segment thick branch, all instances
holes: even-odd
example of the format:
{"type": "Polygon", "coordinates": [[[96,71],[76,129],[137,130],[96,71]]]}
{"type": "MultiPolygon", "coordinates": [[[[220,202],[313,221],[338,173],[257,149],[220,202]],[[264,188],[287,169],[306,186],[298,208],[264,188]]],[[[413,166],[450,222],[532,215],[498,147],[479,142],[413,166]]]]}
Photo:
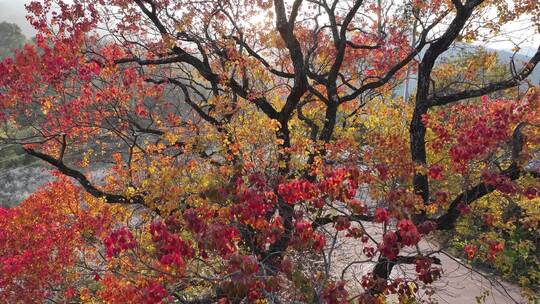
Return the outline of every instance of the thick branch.
{"type": "MultiPolygon", "coordinates": [[[[411,156],[414,163],[423,166],[427,164],[427,157],[425,143],[426,128],[422,122],[422,118],[427,112],[429,108],[428,98],[430,85],[431,74],[435,63],[438,57],[445,52],[458,36],[471,16],[473,11],[474,7],[468,7],[458,6],[456,15],[449,26],[441,37],[430,46],[425,53],[419,66],[415,107],[409,130],[410,134],[410,144],[411,156]]],[[[429,202],[429,181],[426,174],[418,172],[414,174],[413,180],[414,190],[416,194],[420,195],[425,203],[429,202]]]]}
{"type": "MultiPolygon", "coordinates": [[[[450,205],[447,212],[436,220],[437,226],[439,230],[449,230],[454,228],[455,224],[461,213],[458,207],[461,205],[467,205],[488,194],[496,190],[496,187],[482,182],[462,193],[455,198],[450,205]]],[[[522,172],[516,164],[513,164],[500,174],[513,180],[515,180],[521,176],[522,172]]]]}
{"type": "Polygon", "coordinates": [[[284,4],[282,0],[275,0],[274,3],[277,21],[276,26],[289,51],[290,57],[293,64],[294,72],[294,84],[285,104],[280,112],[280,123],[285,124],[289,119],[301,97],[307,90],[308,83],[306,73],[304,66],[304,59],[300,44],[297,38],[294,34],[294,24],[297,12],[302,1],[298,0],[294,2],[290,20],[287,21],[284,4]]]}
{"type": "Polygon", "coordinates": [[[98,189],[90,182],[84,174],[78,171],[67,166],[61,161],[52,157],[49,155],[39,152],[30,148],[22,148],[26,153],[30,155],[38,158],[50,164],[56,168],[62,173],[67,176],[71,177],[77,180],[86,191],[93,196],[99,198],[104,198],[108,203],[123,204],[142,204],[143,200],[141,196],[136,196],[132,198],[128,198],[124,196],[115,194],[108,193],[98,189]]]}
{"type": "MultiPolygon", "coordinates": [[[[327,216],[325,217],[317,218],[312,224],[313,229],[317,229],[319,227],[332,223],[333,223],[341,216],[327,216]]],[[[374,220],[374,216],[368,215],[358,215],[352,214],[346,217],[351,221],[360,222],[360,221],[367,222],[373,222],[374,220]]]]}
{"type": "Polygon", "coordinates": [[[442,96],[434,96],[428,100],[429,106],[440,106],[466,99],[481,96],[502,90],[518,86],[521,82],[531,74],[540,60],[540,45],[537,52],[521,70],[518,74],[509,79],[489,84],[479,89],[465,90],[460,92],[442,96]]]}
{"type": "MultiPolygon", "coordinates": [[[[449,230],[454,228],[456,222],[461,214],[459,207],[461,205],[467,205],[496,190],[496,186],[482,182],[475,186],[459,194],[451,203],[446,213],[438,218],[436,221],[439,230],[449,230]]],[[[515,180],[517,179],[526,173],[519,165],[519,157],[523,148],[524,141],[522,133],[522,129],[528,124],[520,123],[513,132],[512,143],[512,162],[510,166],[499,174],[511,180],[515,180]]],[[[538,178],[540,175],[533,171],[532,175],[538,178]]]]}

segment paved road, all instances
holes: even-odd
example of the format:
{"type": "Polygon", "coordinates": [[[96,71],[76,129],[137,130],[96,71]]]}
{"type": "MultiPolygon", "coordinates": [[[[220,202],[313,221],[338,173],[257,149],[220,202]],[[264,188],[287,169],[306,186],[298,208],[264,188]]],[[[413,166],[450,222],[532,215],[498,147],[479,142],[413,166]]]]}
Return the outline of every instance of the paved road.
{"type": "MultiPolygon", "coordinates": [[[[521,297],[519,289],[516,285],[499,282],[487,274],[479,272],[470,268],[454,257],[443,254],[438,254],[437,257],[441,259],[443,274],[441,279],[435,283],[432,287],[433,294],[428,296],[431,292],[424,290],[421,292],[423,300],[430,300],[437,303],[477,303],[476,298],[485,294],[484,303],[495,304],[518,303],[527,303],[527,301],[521,297]]],[[[348,239],[337,246],[332,256],[333,265],[334,269],[342,269],[346,266],[355,261],[363,261],[367,260],[366,256],[361,253],[363,247],[359,240],[348,239]]],[[[346,280],[359,282],[362,276],[373,269],[374,263],[370,262],[365,262],[354,264],[349,267],[344,277],[346,280]]],[[[399,265],[394,268],[393,274],[412,278],[417,277],[413,265],[399,265]]],[[[423,240],[419,245],[422,252],[437,251],[437,247],[423,240]]],[[[380,229],[372,225],[366,224],[366,230],[378,240],[381,234],[380,229]]],[[[334,275],[340,276],[341,272],[334,275]]]]}

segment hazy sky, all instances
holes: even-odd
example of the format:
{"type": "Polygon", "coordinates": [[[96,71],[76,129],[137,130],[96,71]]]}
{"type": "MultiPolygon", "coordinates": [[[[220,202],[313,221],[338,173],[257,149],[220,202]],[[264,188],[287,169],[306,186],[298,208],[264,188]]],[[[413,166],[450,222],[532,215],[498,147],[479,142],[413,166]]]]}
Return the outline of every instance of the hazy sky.
{"type": "MultiPolygon", "coordinates": [[[[32,0],[0,0],[0,21],[6,21],[18,24],[21,28],[24,34],[28,37],[34,36],[35,32],[31,26],[28,23],[25,17],[26,13],[24,6],[25,4],[30,2],[32,0]]],[[[505,27],[505,32],[509,33],[515,43],[520,43],[525,49],[522,53],[525,55],[532,55],[536,51],[537,45],[540,40],[540,35],[534,33],[534,28],[527,28],[527,22],[518,22],[505,27]]],[[[504,49],[509,50],[513,48],[513,43],[509,42],[506,36],[500,40],[495,39],[490,43],[487,44],[488,47],[498,49],[504,49]]]]}
{"type": "Polygon", "coordinates": [[[18,24],[21,29],[26,36],[29,37],[34,36],[35,32],[31,26],[28,23],[25,17],[26,13],[24,6],[25,4],[30,2],[30,0],[0,0],[0,21],[5,21],[18,24]]]}

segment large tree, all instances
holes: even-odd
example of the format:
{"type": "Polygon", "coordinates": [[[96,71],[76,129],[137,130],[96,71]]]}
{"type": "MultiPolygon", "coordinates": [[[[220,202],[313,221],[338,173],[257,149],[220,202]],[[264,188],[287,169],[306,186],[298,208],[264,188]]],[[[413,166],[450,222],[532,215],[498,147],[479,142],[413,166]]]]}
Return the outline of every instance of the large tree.
{"type": "Polygon", "coordinates": [[[26,39],[22,33],[18,25],[12,23],[4,22],[0,22],[0,60],[12,54],[17,49],[22,47],[26,39]]]}
{"type": "MultiPolygon", "coordinates": [[[[478,202],[494,205],[514,202],[517,212],[484,218],[493,233],[464,246],[468,257],[494,262],[504,249],[504,233],[513,225],[538,228],[538,200],[539,96],[525,81],[540,60],[540,48],[527,63],[513,65],[512,72],[501,78],[447,82],[441,56],[456,43],[480,36],[500,35],[504,23],[539,13],[534,1],[472,0],[433,1],[307,0],[284,1],[56,0],[29,3],[29,19],[38,31],[34,42],[0,64],[0,102],[3,142],[22,145],[25,152],[48,163],[59,175],[73,178],[80,190],[63,176],[17,207],[0,213],[0,294],[10,302],[41,300],[151,303],[170,302],[190,303],[239,302],[376,303],[393,294],[403,302],[411,301],[440,276],[438,256],[445,248],[434,249],[421,240],[456,228],[478,202]],[[409,75],[417,75],[414,98],[405,101],[393,94],[409,75]],[[487,96],[505,90],[509,97],[495,99],[487,96]]],[[[533,18],[528,25],[538,28],[538,20],[533,18]]]]}

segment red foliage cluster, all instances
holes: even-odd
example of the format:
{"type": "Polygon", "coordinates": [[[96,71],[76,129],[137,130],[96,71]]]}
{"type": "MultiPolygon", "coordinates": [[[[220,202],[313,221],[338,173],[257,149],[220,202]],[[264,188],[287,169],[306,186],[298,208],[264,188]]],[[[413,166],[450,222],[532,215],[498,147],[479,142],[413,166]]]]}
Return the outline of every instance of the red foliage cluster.
{"type": "Polygon", "coordinates": [[[338,168],[327,172],[326,176],[319,184],[319,188],[321,192],[335,199],[339,199],[343,201],[351,200],[355,197],[359,184],[359,180],[360,174],[359,170],[355,168],[338,168]]]}
{"type": "Polygon", "coordinates": [[[443,173],[442,175],[443,169],[444,168],[440,165],[436,164],[430,167],[428,172],[428,176],[433,179],[438,180],[442,179],[443,177],[443,173]]]}
{"type": "Polygon", "coordinates": [[[390,219],[389,214],[387,209],[383,208],[376,208],[375,213],[375,222],[380,223],[386,223],[390,219]]]}
{"type": "MultiPolygon", "coordinates": [[[[483,97],[483,106],[479,107],[475,105],[460,105],[454,106],[455,110],[446,118],[446,122],[439,122],[427,115],[423,116],[423,123],[436,134],[436,138],[431,145],[436,151],[453,142],[449,147],[449,153],[452,159],[452,163],[458,172],[464,172],[470,161],[483,157],[502,143],[505,143],[512,133],[514,125],[524,118],[527,113],[528,105],[527,101],[491,100],[487,97],[483,97]],[[454,129],[455,134],[451,134],[452,130],[445,126],[449,123],[455,124],[460,127],[454,129]]],[[[436,179],[440,177],[440,172],[439,168],[431,166],[429,174],[436,179]]],[[[437,116],[446,117],[442,114],[437,116]]]]}
{"type": "Polygon", "coordinates": [[[473,259],[475,256],[478,250],[477,246],[470,244],[469,244],[465,246],[464,251],[466,254],[468,259],[473,259]]]}
{"type": "Polygon", "coordinates": [[[514,193],[516,192],[516,188],[513,182],[507,177],[497,173],[488,171],[483,171],[482,174],[482,178],[484,182],[488,185],[493,186],[498,190],[503,193],[509,194],[510,193],[514,193]]]}
{"type": "Polygon", "coordinates": [[[495,259],[498,253],[499,253],[504,250],[504,242],[500,241],[491,241],[493,242],[489,242],[489,247],[488,258],[491,259],[495,259]]]}
{"type": "Polygon", "coordinates": [[[379,245],[379,249],[382,255],[391,260],[395,259],[397,256],[399,252],[400,248],[398,241],[398,236],[395,232],[391,231],[389,231],[384,234],[382,243],[379,245]]]}
{"type": "MultiPolygon", "coordinates": [[[[235,203],[231,208],[231,212],[235,217],[235,219],[244,223],[256,226],[263,220],[265,215],[275,206],[277,198],[275,194],[268,185],[266,177],[263,174],[255,173],[248,176],[249,184],[244,183],[243,178],[237,178],[232,199],[235,203]]],[[[297,187],[293,186],[289,191],[295,191],[297,187]]],[[[223,189],[222,194],[223,192],[227,198],[227,193],[223,189]]],[[[279,189],[286,188],[282,184],[279,189]]]]}
{"type": "Polygon", "coordinates": [[[220,303],[230,303],[227,299],[231,299],[247,297],[251,302],[261,298],[263,295],[263,291],[272,291],[277,282],[274,282],[275,277],[272,277],[267,280],[261,279],[256,276],[260,268],[257,257],[250,255],[243,255],[238,253],[234,253],[229,257],[228,264],[228,270],[231,274],[230,279],[221,284],[221,290],[227,297],[221,299],[220,303]]]}
{"type": "Polygon", "coordinates": [[[134,249],[136,246],[136,242],[131,231],[127,227],[123,227],[115,230],[104,239],[104,243],[106,251],[107,256],[111,257],[117,255],[122,252],[130,249],[134,249]]]}
{"type": "Polygon", "coordinates": [[[420,234],[418,231],[417,227],[409,220],[400,220],[397,224],[397,228],[399,229],[400,241],[403,245],[408,246],[413,246],[417,244],[420,240],[420,234]]]}
{"type": "Polygon", "coordinates": [[[349,299],[349,294],[346,289],[345,284],[346,286],[346,281],[340,281],[336,282],[332,282],[323,290],[322,297],[328,304],[343,304],[350,303],[348,297],[349,299]]]}
{"type": "Polygon", "coordinates": [[[317,195],[317,189],[315,185],[310,182],[306,180],[295,180],[290,182],[278,185],[278,194],[282,197],[284,201],[290,204],[296,203],[300,201],[305,201],[309,200],[313,198],[317,195]]]}
{"type": "Polygon", "coordinates": [[[526,187],[528,188],[524,189],[523,193],[527,199],[533,199],[537,197],[540,197],[540,189],[536,187],[526,187]]]}
{"type": "Polygon", "coordinates": [[[237,248],[236,243],[239,237],[239,233],[237,228],[233,226],[219,223],[215,223],[208,226],[206,230],[201,234],[198,235],[197,238],[200,248],[204,248],[208,250],[215,250],[219,255],[223,256],[227,256],[232,253],[236,252],[237,248]]]}
{"type": "Polygon", "coordinates": [[[111,274],[107,274],[99,283],[104,287],[97,292],[99,297],[103,302],[112,303],[134,303],[157,304],[163,304],[172,301],[172,298],[165,288],[161,283],[149,278],[142,278],[137,282],[132,282],[126,281],[111,274]]]}
{"type": "Polygon", "coordinates": [[[393,231],[388,231],[383,235],[383,239],[379,246],[379,252],[387,258],[391,260],[396,258],[401,248],[405,246],[413,246],[417,244],[420,240],[421,236],[416,226],[411,222],[413,221],[402,219],[397,224],[397,233],[393,231]]]}
{"type": "Polygon", "coordinates": [[[226,220],[221,217],[213,211],[203,207],[199,208],[190,208],[184,212],[184,219],[187,225],[186,226],[194,235],[199,247],[206,256],[206,251],[215,251],[222,256],[227,256],[237,250],[236,244],[235,244],[238,239],[239,235],[238,229],[232,225],[221,222],[226,220]]]}
{"type": "Polygon", "coordinates": [[[355,214],[360,215],[365,214],[367,210],[366,205],[365,203],[359,200],[355,199],[354,199],[350,201],[348,205],[349,209],[355,214]]]}
{"type": "Polygon", "coordinates": [[[103,209],[99,216],[94,216],[87,210],[82,209],[79,205],[80,191],[68,180],[63,178],[51,184],[47,189],[36,192],[18,206],[10,209],[0,208],[0,297],[3,301],[17,303],[32,303],[37,299],[42,299],[57,296],[63,297],[50,289],[51,284],[56,285],[60,291],[68,289],[76,284],[77,277],[65,277],[65,272],[73,268],[85,244],[85,237],[92,236],[97,237],[106,230],[110,220],[110,215],[107,209],[103,209]]]}
{"type": "Polygon", "coordinates": [[[292,241],[294,246],[298,248],[313,248],[316,252],[320,252],[324,247],[326,243],[325,237],[322,233],[313,231],[312,223],[306,220],[297,220],[295,224],[295,233],[292,241]]]}
{"type": "Polygon", "coordinates": [[[336,220],[334,221],[335,223],[335,227],[337,231],[342,231],[348,229],[351,225],[351,224],[348,218],[344,216],[338,216],[336,220]]]}
{"type": "Polygon", "coordinates": [[[154,304],[163,303],[164,299],[172,300],[171,296],[169,294],[165,288],[160,284],[158,283],[153,282],[148,286],[144,288],[143,287],[142,293],[143,295],[141,303],[150,304],[154,304]]]}
{"type": "Polygon", "coordinates": [[[173,231],[169,231],[168,226],[164,223],[160,221],[155,221],[150,226],[150,233],[152,236],[152,240],[155,244],[160,262],[165,265],[174,265],[177,269],[182,270],[185,264],[184,257],[192,258],[194,254],[194,250],[190,247],[188,243],[183,240],[173,231]]]}
{"type": "Polygon", "coordinates": [[[415,269],[418,275],[418,279],[423,283],[428,284],[432,283],[441,276],[441,271],[437,268],[432,266],[432,259],[428,257],[418,258],[415,264],[415,269]]]}

